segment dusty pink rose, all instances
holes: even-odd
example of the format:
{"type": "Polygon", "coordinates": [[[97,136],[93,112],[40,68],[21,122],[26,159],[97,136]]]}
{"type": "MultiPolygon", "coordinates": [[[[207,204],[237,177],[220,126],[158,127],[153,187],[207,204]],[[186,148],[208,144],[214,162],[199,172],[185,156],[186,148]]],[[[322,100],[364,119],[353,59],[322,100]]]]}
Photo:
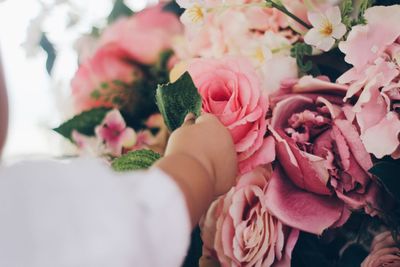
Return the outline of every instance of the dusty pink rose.
{"type": "Polygon", "coordinates": [[[126,124],[123,118],[118,110],[115,109],[106,114],[106,115],[101,125],[100,125],[95,128],[95,132],[97,137],[104,146],[107,152],[114,156],[120,156],[124,151],[124,149],[128,149],[132,147],[136,144],[138,139],[137,135],[133,129],[126,126],[126,124]]]}
{"type": "Polygon", "coordinates": [[[268,212],[266,205],[265,191],[268,186],[268,180],[271,173],[263,168],[258,168],[241,177],[236,187],[232,188],[227,195],[214,202],[212,206],[208,212],[202,225],[202,236],[204,243],[203,256],[211,258],[216,257],[223,267],[280,266],[284,267],[290,266],[291,254],[297,240],[299,232],[286,226],[275,217],[268,212]]]}
{"type": "Polygon", "coordinates": [[[182,27],[178,19],[173,13],[169,12],[163,11],[163,5],[159,4],[159,5],[146,9],[128,18],[121,18],[105,30],[100,39],[100,45],[103,45],[111,43],[116,43],[126,50],[132,60],[145,64],[152,64],[157,61],[161,52],[171,48],[173,38],[182,32],[182,27]]]}
{"type": "Polygon", "coordinates": [[[400,21],[400,5],[386,7],[380,6],[369,8],[365,14],[367,25],[354,26],[346,41],[340,43],[339,47],[346,55],[346,61],[355,66],[339,78],[338,82],[349,85],[345,100],[351,97],[356,97],[357,101],[353,109],[358,124],[361,130],[361,139],[367,150],[379,159],[390,154],[394,158],[400,158],[400,115],[398,109],[396,111],[396,104],[400,98],[400,27],[398,21],[400,21]],[[376,143],[377,138],[383,142],[376,143]]]}
{"type": "Polygon", "coordinates": [[[126,85],[130,84],[136,80],[141,75],[139,70],[134,66],[127,62],[127,53],[118,46],[114,44],[109,44],[98,50],[93,57],[87,60],[81,64],[72,81],[72,92],[75,108],[78,112],[101,106],[110,107],[116,106],[113,102],[114,96],[123,97],[126,85]]]}
{"type": "MultiPolygon", "coordinates": [[[[361,209],[374,204],[377,185],[371,179],[371,175],[367,172],[372,166],[372,161],[361,141],[356,127],[347,119],[342,111],[342,97],[318,93],[318,95],[310,94],[290,94],[281,96],[274,100],[272,119],[270,128],[276,140],[277,159],[282,167],[282,171],[277,170],[274,174],[267,191],[267,206],[274,215],[288,225],[311,233],[320,234],[327,228],[342,225],[350,215],[349,209],[361,209]]],[[[299,92],[303,91],[325,91],[327,86],[330,90],[343,91],[343,86],[309,77],[305,77],[292,86],[291,90],[299,92]]]]}
{"type": "Polygon", "coordinates": [[[272,137],[263,138],[267,130],[266,114],[268,109],[268,102],[266,97],[261,93],[260,80],[251,64],[245,58],[234,58],[228,57],[220,60],[206,59],[195,59],[189,63],[188,70],[203,99],[203,112],[215,114],[219,119],[229,130],[233,138],[238,156],[240,173],[248,172],[258,165],[269,163],[274,160],[275,156],[274,147],[274,141],[272,137]]]}
{"type": "Polygon", "coordinates": [[[369,256],[365,259],[361,265],[361,267],[379,267],[383,266],[388,267],[400,267],[400,249],[394,240],[392,234],[388,231],[382,233],[375,237],[371,246],[371,250],[369,256]]]}

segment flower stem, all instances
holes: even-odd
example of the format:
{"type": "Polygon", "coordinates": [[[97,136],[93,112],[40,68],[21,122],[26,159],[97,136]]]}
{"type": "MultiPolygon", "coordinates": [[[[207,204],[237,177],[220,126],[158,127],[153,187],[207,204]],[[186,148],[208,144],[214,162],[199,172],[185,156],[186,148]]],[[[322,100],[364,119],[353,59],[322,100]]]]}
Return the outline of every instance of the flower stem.
{"type": "Polygon", "coordinates": [[[303,26],[308,29],[311,29],[312,27],[301,19],[292,13],[288,10],[281,4],[279,4],[275,2],[272,0],[266,0],[267,4],[271,7],[275,8],[282,12],[297,22],[303,26]]]}

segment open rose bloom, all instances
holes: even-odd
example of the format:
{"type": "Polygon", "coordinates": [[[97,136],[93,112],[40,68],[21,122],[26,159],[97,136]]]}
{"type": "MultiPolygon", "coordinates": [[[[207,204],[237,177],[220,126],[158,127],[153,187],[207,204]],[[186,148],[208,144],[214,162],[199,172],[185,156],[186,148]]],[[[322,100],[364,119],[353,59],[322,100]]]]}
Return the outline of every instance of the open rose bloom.
{"type": "Polygon", "coordinates": [[[223,267],[238,266],[243,266],[247,267],[256,266],[290,266],[291,254],[298,237],[299,231],[295,229],[291,229],[269,213],[267,207],[266,190],[269,185],[269,181],[271,174],[270,170],[263,168],[256,168],[256,169],[240,178],[238,184],[225,196],[213,203],[206,216],[202,225],[204,248],[204,252],[203,256],[208,258],[217,257],[223,267]]]}

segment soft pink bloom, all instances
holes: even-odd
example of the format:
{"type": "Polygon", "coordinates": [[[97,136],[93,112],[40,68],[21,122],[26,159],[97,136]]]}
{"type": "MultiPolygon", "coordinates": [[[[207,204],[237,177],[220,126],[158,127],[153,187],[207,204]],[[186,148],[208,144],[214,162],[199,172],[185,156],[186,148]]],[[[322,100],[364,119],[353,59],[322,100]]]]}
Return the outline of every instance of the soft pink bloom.
{"type": "Polygon", "coordinates": [[[268,109],[268,102],[266,97],[262,94],[260,80],[249,61],[243,58],[234,58],[228,57],[220,60],[208,59],[195,59],[189,63],[188,70],[203,99],[203,112],[215,114],[219,119],[229,130],[233,138],[238,156],[239,164],[239,168],[242,173],[248,172],[258,165],[265,164],[273,161],[275,157],[274,148],[274,142],[272,137],[263,138],[267,130],[266,114],[268,109]]]}
{"type": "Polygon", "coordinates": [[[352,65],[357,69],[363,68],[366,64],[374,62],[387,47],[395,42],[400,37],[400,24],[398,23],[400,20],[400,5],[395,5],[391,6],[375,6],[367,9],[364,16],[368,24],[354,26],[349,34],[347,39],[339,44],[339,47],[342,52],[346,54],[345,61],[352,65]]]}
{"type": "Polygon", "coordinates": [[[153,64],[158,60],[160,53],[171,48],[172,42],[174,37],[182,32],[182,27],[177,17],[170,12],[166,12],[162,10],[163,6],[161,4],[154,7],[148,8],[128,18],[121,18],[105,30],[100,39],[100,45],[103,45],[111,43],[116,43],[126,50],[130,57],[130,59],[144,64],[153,64]]]}
{"type": "Polygon", "coordinates": [[[102,123],[102,124],[96,127],[95,130],[96,135],[109,153],[113,156],[120,156],[123,152],[123,148],[128,149],[133,147],[137,142],[137,136],[135,132],[132,128],[127,127],[125,122],[123,118],[118,110],[114,109],[107,114],[102,123]]]}
{"type": "MultiPolygon", "coordinates": [[[[372,166],[372,161],[361,141],[359,133],[354,125],[346,119],[345,114],[340,110],[343,105],[341,96],[325,94],[293,94],[277,96],[273,101],[274,105],[270,128],[276,140],[276,154],[283,171],[277,170],[273,176],[267,194],[267,206],[275,216],[288,225],[311,233],[320,234],[328,228],[342,225],[350,215],[349,209],[360,209],[377,204],[368,202],[375,200],[369,195],[377,193],[374,189],[377,185],[371,180],[371,175],[367,172],[372,166]]],[[[315,92],[327,91],[323,86],[328,82],[306,77],[296,84],[292,84],[292,90],[310,92],[313,87],[315,92]]],[[[343,85],[329,84],[327,88],[336,89],[332,92],[343,91],[343,85]]]]}
{"type": "Polygon", "coordinates": [[[345,100],[356,95],[357,101],[353,109],[361,131],[361,138],[368,152],[379,158],[390,155],[395,158],[399,157],[400,144],[399,135],[400,115],[395,106],[400,97],[400,27],[397,22],[400,18],[400,5],[385,7],[380,6],[369,8],[366,12],[367,25],[354,26],[346,41],[340,43],[339,47],[346,55],[346,61],[355,66],[338,78],[338,82],[349,85],[345,100]],[[374,140],[382,140],[378,146],[374,140]]]}
{"type": "Polygon", "coordinates": [[[115,44],[110,44],[103,47],[96,52],[94,56],[81,64],[71,83],[72,87],[72,92],[75,108],[78,112],[101,106],[108,107],[112,107],[116,105],[112,102],[112,97],[107,98],[106,95],[124,97],[124,88],[120,83],[130,84],[137,79],[141,72],[137,68],[126,61],[127,55],[120,47],[115,44]],[[96,90],[96,95],[93,94],[96,90]]]}
{"type": "Polygon", "coordinates": [[[394,240],[391,232],[387,231],[380,234],[375,237],[373,241],[371,246],[371,250],[369,256],[365,259],[361,265],[361,267],[379,267],[383,266],[388,267],[396,267],[400,266],[400,249],[394,240]]]}
{"type": "Polygon", "coordinates": [[[265,192],[268,185],[268,180],[270,176],[270,172],[263,168],[258,168],[241,177],[236,187],[232,188],[225,196],[214,202],[207,214],[202,225],[202,237],[204,244],[203,252],[203,257],[213,258],[217,258],[223,267],[278,266],[290,266],[291,254],[294,247],[297,241],[299,231],[286,226],[275,217],[270,214],[267,209],[265,192]]]}

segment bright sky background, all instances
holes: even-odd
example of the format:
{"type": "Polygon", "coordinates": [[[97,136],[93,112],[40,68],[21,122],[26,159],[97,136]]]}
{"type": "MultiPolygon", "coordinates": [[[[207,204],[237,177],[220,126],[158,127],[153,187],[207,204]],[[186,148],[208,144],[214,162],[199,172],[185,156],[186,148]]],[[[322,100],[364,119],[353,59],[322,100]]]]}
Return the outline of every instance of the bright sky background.
{"type": "MultiPolygon", "coordinates": [[[[4,65],[10,104],[10,124],[7,143],[3,157],[7,160],[19,159],[28,156],[41,156],[48,157],[62,155],[65,151],[66,142],[49,129],[58,125],[69,114],[69,82],[77,67],[77,59],[72,47],[72,41],[80,34],[90,29],[94,21],[101,22],[109,12],[112,4],[112,0],[72,0],[81,10],[85,19],[80,27],[74,31],[66,31],[65,26],[67,19],[66,11],[62,9],[54,11],[44,28],[49,34],[49,38],[57,42],[57,48],[62,51],[57,60],[53,80],[49,77],[45,70],[46,54],[42,51],[33,57],[27,57],[26,52],[21,46],[26,38],[28,24],[42,11],[38,0],[6,0],[0,3],[0,48],[4,65]]],[[[153,2],[157,0],[127,0],[126,2],[132,9],[137,10],[144,8],[147,2],[153,2]]],[[[41,0],[45,3],[60,2],[63,0],[41,0]]]]}

